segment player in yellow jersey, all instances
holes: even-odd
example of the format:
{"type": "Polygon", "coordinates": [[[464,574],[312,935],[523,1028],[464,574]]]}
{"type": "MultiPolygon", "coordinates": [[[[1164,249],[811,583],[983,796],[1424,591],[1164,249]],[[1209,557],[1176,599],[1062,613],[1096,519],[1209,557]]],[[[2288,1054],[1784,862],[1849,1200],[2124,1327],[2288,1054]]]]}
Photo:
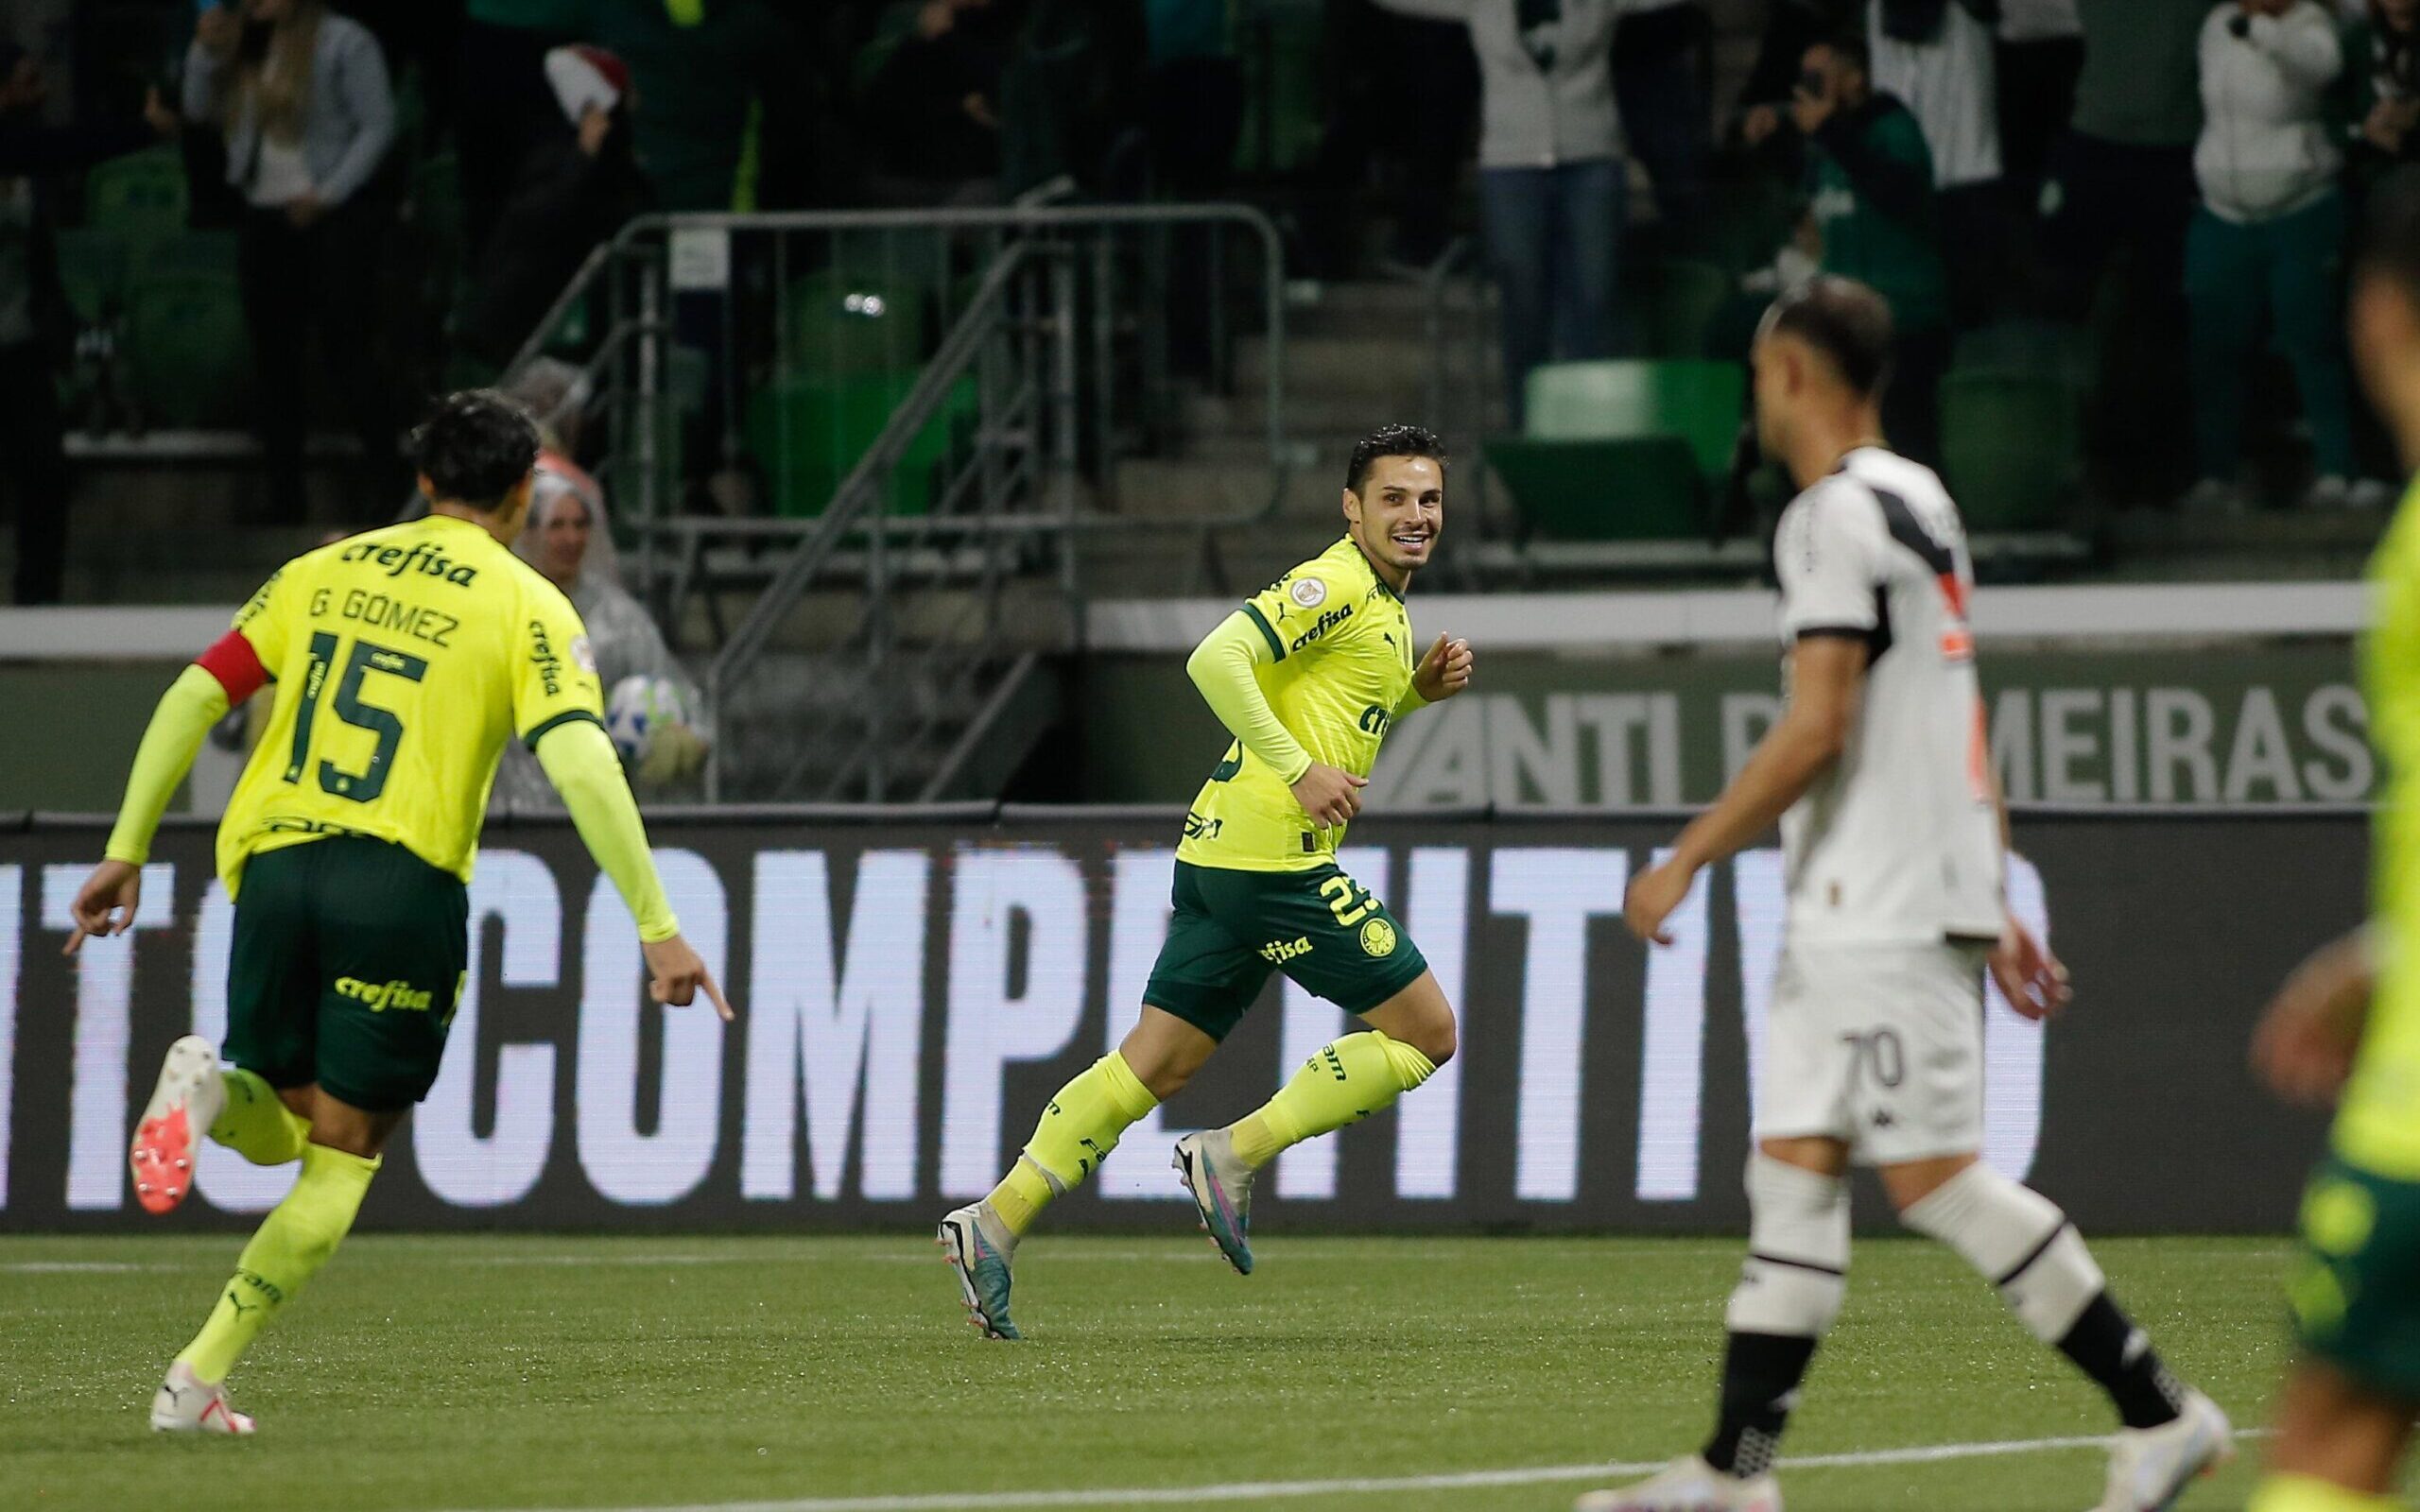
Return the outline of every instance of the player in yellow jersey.
{"type": "Polygon", "coordinates": [[[350,1228],[390,1135],[435,1079],[467,962],[466,895],[490,785],[506,739],[527,741],[637,922],[657,1001],[687,1005],[702,990],[726,1021],[733,1013],[672,916],[601,715],[598,686],[581,622],[562,594],[508,549],[526,515],[540,439],[526,414],[502,396],[479,390],[449,397],[412,438],[428,517],[345,539],[294,559],[268,580],[162,699],[140,746],[106,857],[78,893],[69,947],[130,927],[150,840],[204,733],[230,707],[272,681],[275,704],[217,832],[217,868],[235,902],[225,1060],[199,1036],[175,1042],[131,1143],[130,1168],[142,1206],[164,1213],[186,1195],[203,1133],[258,1164],[302,1163],[298,1182],[251,1238],[201,1331],[169,1367],[150,1410],[154,1430],[248,1435],[253,1422],[229,1407],[223,1381],[243,1351],[330,1256],[350,1228]]]}
{"type": "Polygon", "coordinates": [[[1369,1027],[1322,1048],[1266,1106],[1234,1125],[1180,1141],[1174,1161],[1207,1229],[1238,1273],[1250,1274],[1249,1207],[1254,1173],[1285,1148],[1381,1109],[1428,1078],[1456,1050],[1455,1015],[1418,950],[1386,905],[1338,867],[1335,854],[1388,730],[1400,715],[1463,691],[1473,672],[1469,646],[1441,634],[1417,662],[1403,594],[1431,558],[1443,525],[1445,456],[1436,436],[1415,426],[1388,426],[1362,439],[1353,454],[1341,500],[1346,536],[1250,599],[1195,648],[1186,670],[1235,739],[1189,810],[1176,861],[1170,930],[1150,978],[1139,1022],[1118,1049],[1070,1082],[1049,1102],[1031,1141],[992,1194],[944,1217],[938,1237],[958,1274],[969,1317],[992,1338],[1019,1338],[1009,1309],[1013,1251],[1047,1202],[1092,1176],[1131,1125],[1187,1084],[1278,971],[1360,1018],[1369,1027]]]}
{"type": "MultiPolygon", "coordinates": [[[[2287,1289],[2302,1348],[2279,1402],[2269,1472],[2250,1502],[2251,1512],[2384,1512],[2402,1505],[2393,1490],[2420,1405],[2420,483],[2408,494],[2370,565],[2374,620],[2361,653],[2364,688],[2384,784],[2373,815],[2371,916],[2366,927],[2318,951],[2284,986],[2257,1032],[2253,1060],[2270,1085],[2295,1102],[2341,1101],[2328,1155],[2313,1177],[2302,1205],[2304,1253],[2287,1289]]],[[[2420,169],[2405,167],[2374,188],[2349,300],[2352,345],[2365,386],[2410,468],[2420,468],[2420,169]]]]}

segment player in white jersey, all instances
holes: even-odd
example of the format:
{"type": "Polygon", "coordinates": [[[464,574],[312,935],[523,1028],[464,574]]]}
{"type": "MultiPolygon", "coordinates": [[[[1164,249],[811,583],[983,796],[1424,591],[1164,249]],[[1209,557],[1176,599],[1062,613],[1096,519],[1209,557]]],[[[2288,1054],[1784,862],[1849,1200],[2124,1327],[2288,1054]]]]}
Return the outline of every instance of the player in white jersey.
{"type": "Polygon", "coordinates": [[[2231,1429],[2215,1403],[2176,1381],[2116,1303],[2084,1244],[2057,1206],[1981,1163],[1983,971],[1990,969],[2020,1013],[2045,1018],[2067,1000],[2065,969],[2006,911],[2003,812],[1989,759],[1966,609],[1973,580],[1960,518],[1936,475],[1881,444],[1878,404],[1893,337],[1888,304],[1865,285],[1827,277],[1775,303],[1753,351],[1759,438],[1803,490],[1783,517],[1775,542],[1789,708],[1716,804],[1685,828],[1667,862],[1638,875],[1626,901],[1630,927],[1656,944],[1697,875],[1782,822],[1788,891],[1785,938],[1770,1005],[1748,1185],[1751,1252],[1730,1301],[1718,1426],[1706,1446],[1637,1487],[1583,1496],[1581,1512],[1779,1512],[1772,1462],[1816,1346],[1841,1307],[1850,1246],[1849,1161],[1874,1166],[1905,1224],[1949,1246],[1995,1285],[2023,1324],[2103,1386],[2121,1417],[2101,1512],[2154,1512],[2231,1450],[2231,1429]]]}

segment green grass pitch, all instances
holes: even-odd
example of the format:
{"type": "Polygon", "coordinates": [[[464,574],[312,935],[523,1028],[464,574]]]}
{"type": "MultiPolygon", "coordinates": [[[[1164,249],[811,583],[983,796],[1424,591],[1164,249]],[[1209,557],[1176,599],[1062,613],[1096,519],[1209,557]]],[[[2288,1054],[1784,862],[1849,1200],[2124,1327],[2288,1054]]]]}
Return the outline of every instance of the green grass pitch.
{"type": "MultiPolygon", "coordinates": [[[[1708,1423],[1722,1304],[1741,1253],[1737,1241],[1265,1238],[1257,1275],[1236,1278],[1199,1239],[1068,1238],[1041,1233],[1024,1248],[1016,1295],[1024,1344],[984,1343],[962,1322],[955,1282],[931,1246],[912,1238],[612,1239],[365,1236],[350,1242],[236,1373],[236,1402],[264,1424],[251,1442],[161,1440],[144,1418],[160,1368],[196,1326],[239,1247],[234,1239],[0,1239],[0,1507],[229,1512],[700,1507],[740,1502],[814,1511],[850,1498],[906,1512],[989,1504],[988,1492],[1022,1492],[1012,1505],[1132,1506],[1101,1491],[1228,1487],[1155,1504],[1552,1512],[1591,1483],[1556,1468],[1662,1459],[1697,1444],[1708,1423]],[[1415,1481],[1380,1492],[1324,1486],[1238,1495],[1241,1483],[1358,1480],[1415,1481]],[[1438,1484],[1478,1470],[1507,1472],[1494,1484],[1438,1484]]],[[[2096,1435],[2114,1426],[2098,1394],[2023,1333],[1980,1282],[1937,1247],[1895,1239],[1858,1245],[1846,1313],[1818,1361],[1788,1449],[1802,1457],[2096,1435]]],[[[2257,1425],[2286,1353],[2278,1286],[2287,1242],[2185,1238],[2099,1243],[2112,1282],[2174,1364],[2250,1428],[2257,1425]]],[[[1983,1458],[1783,1469],[1791,1512],[2074,1512],[2098,1501],[2103,1458],[2093,1447],[2036,1447],[1983,1458]]],[[[2242,1504],[2257,1443],[2179,1504],[2206,1511],[2242,1504]]]]}

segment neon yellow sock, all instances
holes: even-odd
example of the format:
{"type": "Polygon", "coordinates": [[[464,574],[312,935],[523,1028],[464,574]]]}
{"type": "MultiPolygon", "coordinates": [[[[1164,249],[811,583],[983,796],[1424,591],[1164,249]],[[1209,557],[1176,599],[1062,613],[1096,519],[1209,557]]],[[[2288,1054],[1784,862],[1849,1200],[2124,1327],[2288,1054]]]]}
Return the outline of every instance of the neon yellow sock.
{"type": "Polygon", "coordinates": [[[1088,1178],[1115,1146],[1124,1130],[1157,1106],[1157,1101],[1118,1053],[1112,1052],[1063,1087],[1048,1104],[1026,1150],[989,1198],[1011,1231],[1021,1236],[1053,1197],[1088,1178]]]}
{"type": "Polygon", "coordinates": [[[236,1068],[221,1072],[226,1103],[208,1133],[213,1141],[236,1151],[251,1162],[262,1165],[283,1164],[302,1158],[310,1125],[286,1108],[274,1090],[258,1074],[236,1068]]]}
{"type": "Polygon", "coordinates": [[[221,1382],[266,1325],[327,1261],[349,1229],[380,1162],[314,1143],[302,1150],[302,1172],[293,1191],[268,1215],[242,1252],[236,1272],[222,1292],[202,1330],[179,1356],[203,1382],[221,1382]]]}
{"type": "Polygon", "coordinates": [[[1373,1029],[1335,1040],[1308,1060],[1266,1106],[1228,1128],[1236,1157],[1256,1169],[1289,1146],[1345,1125],[1391,1105],[1399,1095],[1423,1084],[1435,1071],[1435,1066],[1416,1049],[1373,1029]]]}
{"type": "Polygon", "coordinates": [[[2354,1491],[2312,1477],[2272,1473],[2259,1484],[2246,1508],[2246,1512],[2395,1512],[2402,1504],[2392,1498],[2354,1491]]]}

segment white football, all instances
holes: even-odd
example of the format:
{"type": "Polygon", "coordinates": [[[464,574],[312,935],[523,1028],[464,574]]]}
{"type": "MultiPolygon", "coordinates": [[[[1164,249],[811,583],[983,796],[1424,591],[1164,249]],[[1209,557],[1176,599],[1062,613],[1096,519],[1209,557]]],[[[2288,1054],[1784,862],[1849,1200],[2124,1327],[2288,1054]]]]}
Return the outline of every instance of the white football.
{"type": "Polygon", "coordinates": [[[605,722],[607,731],[626,767],[635,767],[646,759],[657,731],[667,724],[686,724],[687,714],[679,687],[669,679],[635,674],[617,682],[608,696],[605,722]]]}

